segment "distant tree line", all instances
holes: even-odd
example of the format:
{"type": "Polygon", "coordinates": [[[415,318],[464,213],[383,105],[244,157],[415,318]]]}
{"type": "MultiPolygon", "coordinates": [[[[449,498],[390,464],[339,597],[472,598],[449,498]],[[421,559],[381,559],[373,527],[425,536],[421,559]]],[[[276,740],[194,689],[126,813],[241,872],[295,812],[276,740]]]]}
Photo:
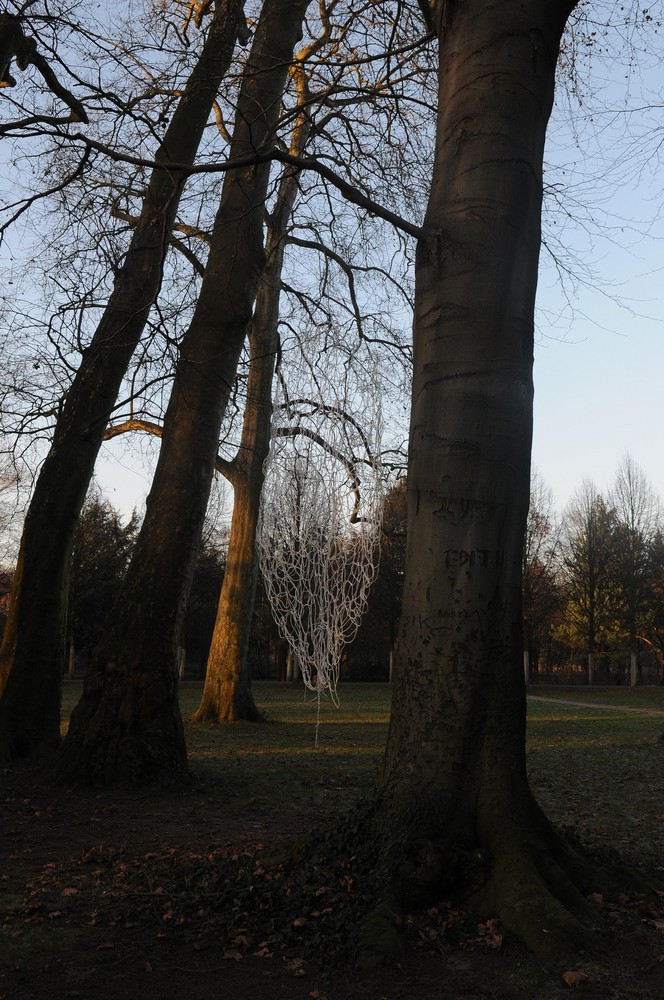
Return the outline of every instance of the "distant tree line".
{"type": "MultiPolygon", "coordinates": [[[[524,552],[524,651],[529,679],[605,683],[664,682],[664,529],[659,501],[639,467],[626,455],[612,489],[603,495],[591,481],[585,481],[561,516],[555,511],[552,494],[536,473],[533,478],[524,552]]],[[[135,513],[126,524],[110,502],[93,489],[86,502],[76,534],[71,563],[71,593],[68,618],[69,668],[80,676],[98,640],[132,554],[140,522],[135,513]]],[[[349,680],[387,681],[398,636],[407,524],[405,479],[386,494],[379,574],[370,592],[368,608],[357,636],[344,655],[341,678],[349,680]]],[[[227,533],[211,529],[206,531],[197,560],[184,626],[182,652],[182,672],[191,679],[204,677],[226,562],[227,533]]],[[[289,679],[287,643],[279,634],[259,578],[248,653],[250,672],[254,678],[289,679]]],[[[3,570],[0,599],[11,587],[11,571],[3,570]]]]}
{"type": "Polygon", "coordinates": [[[659,500],[640,468],[628,454],[619,467],[613,487],[603,495],[591,481],[585,481],[559,519],[554,512],[550,493],[536,476],[533,483],[524,557],[524,634],[526,661],[531,681],[540,677],[603,683],[664,682],[664,531],[659,500]]]}
{"type": "MultiPolygon", "coordinates": [[[[135,512],[125,524],[119,511],[94,487],[84,505],[75,536],[70,567],[70,596],[67,626],[67,669],[75,676],[81,676],[102,632],[110,608],[118,592],[133,553],[140,520],[135,512]]],[[[348,650],[343,667],[343,677],[355,680],[388,680],[391,654],[396,642],[405,554],[406,514],[405,480],[390,490],[386,496],[380,574],[371,591],[368,609],[357,637],[348,650]]],[[[227,558],[227,532],[210,527],[204,534],[197,560],[183,628],[182,665],[185,676],[198,679],[204,677],[227,558]]],[[[250,673],[257,678],[286,679],[287,648],[275,625],[262,584],[259,579],[249,649],[250,673]]],[[[4,606],[12,581],[12,569],[4,568],[0,575],[0,633],[4,624],[4,606]]]]}

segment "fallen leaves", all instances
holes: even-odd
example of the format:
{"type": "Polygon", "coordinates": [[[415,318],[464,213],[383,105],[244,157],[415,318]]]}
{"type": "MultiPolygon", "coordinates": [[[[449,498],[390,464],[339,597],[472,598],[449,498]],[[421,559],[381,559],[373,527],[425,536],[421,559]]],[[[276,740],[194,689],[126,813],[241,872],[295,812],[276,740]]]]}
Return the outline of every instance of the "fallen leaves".
{"type": "Polygon", "coordinates": [[[478,924],[477,930],[479,939],[482,944],[489,948],[496,950],[501,948],[503,943],[503,936],[499,929],[499,922],[494,917],[483,923],[478,924]]]}
{"type": "Polygon", "coordinates": [[[564,973],[562,977],[564,983],[571,988],[577,988],[581,986],[588,986],[594,983],[594,979],[586,973],[579,970],[571,970],[564,973]]]}
{"type": "Polygon", "coordinates": [[[243,953],[238,949],[228,949],[222,954],[222,958],[225,960],[241,961],[244,957],[243,953]]]}
{"type": "Polygon", "coordinates": [[[296,977],[301,977],[306,975],[305,964],[301,958],[295,957],[290,957],[286,955],[282,957],[286,968],[293,973],[296,977]]]}

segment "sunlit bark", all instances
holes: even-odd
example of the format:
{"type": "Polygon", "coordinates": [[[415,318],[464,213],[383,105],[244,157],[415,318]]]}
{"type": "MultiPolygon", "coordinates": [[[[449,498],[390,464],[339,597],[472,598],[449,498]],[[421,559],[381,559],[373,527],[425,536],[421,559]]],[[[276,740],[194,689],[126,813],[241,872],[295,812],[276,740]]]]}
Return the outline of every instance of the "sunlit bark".
{"type": "MultiPolygon", "coordinates": [[[[266,244],[267,264],[263,274],[249,333],[250,357],[244,418],[239,451],[229,470],[229,478],[234,488],[234,501],[226,567],[207,665],[205,683],[201,702],[191,721],[206,722],[262,721],[263,717],[253,701],[247,656],[258,572],[256,534],[264,476],[263,467],[269,450],[273,379],[279,342],[278,329],[281,282],[286,236],[298,188],[297,176],[292,169],[286,168],[271,217],[266,244]]],[[[303,68],[299,67],[297,76],[301,111],[292,136],[290,152],[298,156],[305,147],[310,128],[306,104],[307,94],[303,68]]]]}
{"type": "MultiPolygon", "coordinates": [[[[209,494],[220,429],[265,262],[262,226],[270,169],[268,162],[226,172],[201,291],[191,323],[181,345],[175,380],[165,416],[160,454],[135,554],[85,683],[82,699],[72,715],[70,728],[56,770],[66,780],[147,782],[186,773],[186,751],[177,698],[177,644],[209,494]]],[[[250,153],[271,147],[289,67],[308,0],[265,0],[245,69],[237,105],[231,157],[245,157],[250,153]]]]}
{"type": "Polygon", "coordinates": [[[255,542],[263,475],[263,466],[269,447],[272,385],[278,337],[277,331],[281,245],[275,248],[276,255],[266,270],[258,298],[250,335],[250,361],[245,410],[240,448],[229,475],[234,491],[234,501],[227,557],[214,631],[209,653],[202,700],[191,721],[208,722],[260,721],[262,717],[253,700],[247,654],[258,572],[255,542]]]}

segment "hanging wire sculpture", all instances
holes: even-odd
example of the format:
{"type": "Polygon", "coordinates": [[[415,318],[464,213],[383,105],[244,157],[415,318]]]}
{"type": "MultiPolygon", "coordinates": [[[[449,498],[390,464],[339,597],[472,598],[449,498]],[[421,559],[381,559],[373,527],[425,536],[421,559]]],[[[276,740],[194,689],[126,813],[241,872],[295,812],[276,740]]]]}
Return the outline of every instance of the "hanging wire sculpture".
{"type": "Polygon", "coordinates": [[[317,699],[316,747],[320,722],[321,697],[328,697],[338,706],[337,687],[343,650],[357,632],[378,567],[382,514],[382,472],[379,460],[381,424],[380,408],[373,402],[370,421],[361,423],[344,404],[325,404],[304,398],[287,399],[282,384],[281,397],[275,401],[270,452],[266,463],[257,540],[260,565],[272,613],[280,633],[295,655],[306,687],[317,699]]]}

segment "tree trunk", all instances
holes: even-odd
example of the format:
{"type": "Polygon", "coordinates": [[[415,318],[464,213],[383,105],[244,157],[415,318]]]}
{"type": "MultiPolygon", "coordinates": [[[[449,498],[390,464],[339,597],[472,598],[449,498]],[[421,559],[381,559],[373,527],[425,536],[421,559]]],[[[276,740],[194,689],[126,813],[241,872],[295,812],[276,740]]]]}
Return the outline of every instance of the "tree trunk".
{"type": "MultiPolygon", "coordinates": [[[[281,263],[276,267],[268,266],[264,275],[250,334],[250,364],[240,449],[231,466],[229,477],[234,489],[234,503],[226,564],[213,636],[209,653],[204,688],[200,705],[192,718],[193,722],[265,721],[253,700],[247,657],[258,571],[255,542],[263,478],[263,465],[269,449],[271,410],[271,392],[278,338],[277,328],[281,263]]],[[[280,246],[275,252],[280,259],[283,253],[280,246]]]]}
{"type": "Polygon", "coordinates": [[[255,537],[261,487],[260,483],[254,485],[243,473],[234,478],[234,505],[228,554],[214,631],[209,653],[203,693],[200,703],[191,721],[196,723],[249,721],[259,722],[266,721],[253,699],[247,653],[258,570],[255,548],[255,537]]]}
{"type": "MultiPolygon", "coordinates": [[[[227,171],[212,235],[210,251],[198,303],[181,347],[173,388],[165,416],[160,454],[135,553],[98,650],[87,673],[82,699],[74,711],[56,771],[66,781],[129,781],[140,784],[186,773],[186,752],[177,698],[177,645],[210,490],[221,423],[230,394],[264,262],[262,223],[271,165],[265,163],[227,171]],[[125,715],[118,715],[119,705],[126,707],[125,715]]],[[[271,148],[292,54],[309,0],[265,0],[245,69],[238,102],[230,157],[242,157],[271,148]]]]}
{"type": "MultiPolygon", "coordinates": [[[[0,755],[27,756],[56,748],[60,738],[60,693],[64,662],[64,631],[68,594],[68,569],[75,530],[113,404],[161,283],[163,265],[186,174],[156,168],[152,175],[142,211],[112,294],[89,347],[83,351],[80,367],[67,393],[48,456],[41,468],[25,521],[7,622],[0,654],[0,755]]],[[[193,163],[221,81],[230,64],[237,34],[239,8],[237,0],[216,3],[215,13],[204,48],[177,107],[156,157],[161,162],[193,163]]]]}
{"type": "Polygon", "coordinates": [[[533,319],[540,237],[543,145],[552,102],[557,53],[572,0],[508,0],[493,7],[482,0],[450,0],[440,7],[440,94],[433,185],[417,256],[414,337],[414,377],[408,479],[408,535],[402,619],[389,735],[379,788],[378,813],[392,843],[399,839],[405,852],[395,875],[396,894],[457,885],[472,868],[469,888],[531,946],[542,951],[583,941],[581,924],[569,911],[587,912],[589,905],[575,883],[584,866],[555,835],[530,794],[525,765],[525,691],[522,652],[522,549],[529,499],[532,404],[533,319]]]}
{"type": "Polygon", "coordinates": [[[636,687],[638,683],[638,654],[633,651],[630,654],[630,687],[636,687]]]}
{"type": "MultiPolygon", "coordinates": [[[[250,355],[246,400],[240,448],[230,467],[228,477],[234,488],[234,502],[227,558],[201,702],[191,722],[266,721],[253,700],[247,657],[258,573],[258,561],[255,542],[264,475],[263,468],[269,450],[272,407],[272,389],[279,339],[278,330],[279,308],[285,240],[298,188],[297,178],[292,168],[287,168],[281,181],[268,232],[267,247],[267,264],[263,274],[249,333],[250,355]]],[[[289,151],[294,155],[302,154],[309,132],[308,117],[305,110],[297,122],[289,151]]]]}

